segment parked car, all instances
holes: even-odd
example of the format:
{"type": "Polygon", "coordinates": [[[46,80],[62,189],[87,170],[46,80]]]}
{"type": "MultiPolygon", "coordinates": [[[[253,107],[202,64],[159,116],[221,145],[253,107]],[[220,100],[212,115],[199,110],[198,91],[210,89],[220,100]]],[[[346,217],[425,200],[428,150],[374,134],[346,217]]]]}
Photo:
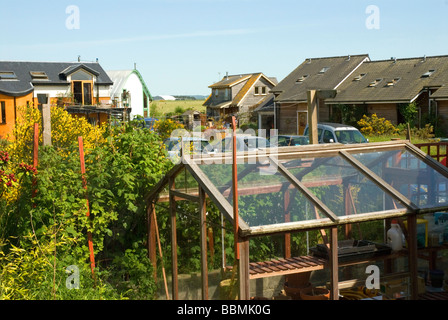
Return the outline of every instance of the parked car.
{"type": "MultiPolygon", "coordinates": [[[[364,143],[368,143],[368,139],[365,138],[358,129],[352,126],[342,124],[332,123],[318,123],[318,143],[338,143],[347,144],[364,143]]],[[[308,129],[309,129],[307,124],[304,133],[305,136],[309,136],[308,129]]]]}
{"type": "Polygon", "coordinates": [[[154,125],[157,120],[158,122],[158,119],[154,118],[144,118],[145,124],[145,128],[152,130],[154,129],[154,125]]]}
{"type": "MultiPolygon", "coordinates": [[[[209,144],[208,140],[204,138],[194,137],[183,137],[184,146],[188,145],[190,153],[202,153],[206,152],[205,149],[209,144]]],[[[171,137],[164,140],[164,143],[168,152],[168,156],[174,161],[177,162],[181,154],[182,144],[180,138],[176,137],[171,137]]]]}
{"type": "Polygon", "coordinates": [[[293,135],[277,135],[279,136],[274,136],[269,138],[269,143],[270,141],[271,146],[283,147],[284,146],[296,146],[305,145],[309,144],[309,137],[307,136],[293,135]]]}
{"type": "MultiPolygon", "coordinates": [[[[269,141],[265,138],[256,136],[244,135],[236,135],[237,152],[244,151],[253,151],[264,148],[269,148],[271,145],[269,141]]],[[[209,153],[215,153],[228,152],[232,150],[233,143],[233,139],[231,136],[223,139],[215,143],[209,145],[205,150],[209,153]]]]}

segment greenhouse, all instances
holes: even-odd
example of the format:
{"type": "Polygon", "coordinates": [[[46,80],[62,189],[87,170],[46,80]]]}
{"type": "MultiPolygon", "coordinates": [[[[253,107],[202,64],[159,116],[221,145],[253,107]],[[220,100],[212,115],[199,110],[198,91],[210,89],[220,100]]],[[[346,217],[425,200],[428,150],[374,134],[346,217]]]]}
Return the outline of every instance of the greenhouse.
{"type": "MultiPolygon", "coordinates": [[[[364,263],[381,266],[381,280],[385,279],[398,270],[392,266],[398,257],[405,258],[405,265],[399,273],[408,280],[406,299],[419,299],[423,293],[420,285],[418,260],[425,256],[429,262],[444,245],[438,246],[436,252],[429,247],[427,229],[424,244],[420,245],[420,223],[424,216],[439,214],[448,211],[448,169],[408,141],[391,141],[387,142],[349,145],[331,144],[273,148],[235,154],[231,153],[204,155],[184,155],[182,159],[150,192],[147,198],[149,222],[154,221],[157,202],[166,201],[170,213],[171,243],[172,296],[167,298],[178,299],[176,205],[178,201],[186,200],[197,204],[201,230],[201,267],[202,299],[209,299],[207,255],[207,200],[217,207],[224,220],[233,226],[235,243],[233,247],[235,263],[229,268],[235,270],[237,280],[236,297],[244,300],[254,298],[251,292],[251,280],[279,276],[286,276],[290,285],[296,280],[300,289],[300,276],[319,270],[327,270],[329,275],[324,286],[328,293],[328,299],[341,299],[341,289],[347,287],[348,283],[367,283],[366,278],[353,275],[353,282],[341,278],[339,268],[364,263]],[[250,261],[249,243],[254,238],[284,235],[285,248],[276,258],[265,261],[250,261]],[[368,239],[353,239],[352,227],[371,221],[380,221],[384,227],[384,243],[364,241],[368,239]],[[291,252],[296,244],[289,235],[312,231],[318,231],[323,242],[303,255],[295,256],[291,252]],[[386,243],[385,234],[392,220],[399,220],[405,239],[401,251],[392,251],[386,243]],[[191,188],[176,182],[176,177],[187,173],[195,182],[191,188]],[[338,231],[344,230],[345,237],[338,236],[338,231]],[[365,242],[361,248],[361,240],[365,242]]],[[[153,223],[149,225],[149,251],[162,253],[157,248],[153,223]]]]}

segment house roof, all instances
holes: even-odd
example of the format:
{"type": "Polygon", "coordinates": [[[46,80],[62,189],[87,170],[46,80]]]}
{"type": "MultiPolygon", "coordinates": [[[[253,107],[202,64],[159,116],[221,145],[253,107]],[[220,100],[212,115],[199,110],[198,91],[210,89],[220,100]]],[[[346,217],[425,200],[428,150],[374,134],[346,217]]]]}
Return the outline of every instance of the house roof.
{"type": "Polygon", "coordinates": [[[241,106],[244,99],[254,85],[262,78],[274,86],[277,84],[277,79],[274,77],[268,77],[261,73],[248,74],[232,75],[227,75],[220,81],[208,87],[214,89],[225,88],[229,88],[241,83],[245,82],[243,86],[232,101],[227,101],[221,102],[217,105],[212,105],[212,95],[209,96],[205,101],[203,105],[208,107],[215,108],[222,108],[227,107],[231,105],[236,106],[241,106]]]}
{"type": "Polygon", "coordinates": [[[234,86],[248,79],[253,75],[251,74],[241,74],[237,75],[227,75],[220,81],[209,86],[209,88],[226,88],[234,86]]]}
{"type": "Polygon", "coordinates": [[[97,77],[96,83],[102,85],[113,85],[112,81],[99,63],[61,62],[39,62],[17,61],[0,61],[0,93],[11,96],[22,96],[34,91],[35,85],[68,85],[67,76],[81,69],[93,74],[97,77]]]}
{"type": "Polygon", "coordinates": [[[271,94],[268,94],[265,99],[261,100],[256,106],[254,110],[254,112],[273,112],[275,111],[274,104],[274,96],[271,92],[271,94]]]}
{"type": "Polygon", "coordinates": [[[148,96],[151,101],[152,97],[148,88],[142,76],[138,70],[134,69],[132,70],[119,70],[107,71],[108,76],[112,79],[113,83],[111,90],[111,97],[120,96],[122,92],[125,87],[127,79],[134,73],[139,79],[142,85],[144,93],[148,96]]]}
{"type": "Polygon", "coordinates": [[[448,83],[448,56],[436,56],[432,57],[426,57],[372,61],[363,64],[338,88],[338,92],[335,98],[327,99],[325,103],[332,104],[357,104],[366,102],[373,103],[409,103],[415,100],[424,89],[429,88],[437,89],[448,83]]]}
{"type": "Polygon", "coordinates": [[[448,98],[448,83],[440,88],[434,93],[430,97],[436,100],[447,100],[448,98]]]}
{"type": "Polygon", "coordinates": [[[283,102],[303,102],[307,101],[307,90],[320,89],[324,90],[329,89],[334,90],[340,85],[342,81],[364,62],[370,60],[367,54],[362,55],[342,56],[307,59],[294,70],[274,88],[270,91],[276,95],[276,101],[283,102]]]}

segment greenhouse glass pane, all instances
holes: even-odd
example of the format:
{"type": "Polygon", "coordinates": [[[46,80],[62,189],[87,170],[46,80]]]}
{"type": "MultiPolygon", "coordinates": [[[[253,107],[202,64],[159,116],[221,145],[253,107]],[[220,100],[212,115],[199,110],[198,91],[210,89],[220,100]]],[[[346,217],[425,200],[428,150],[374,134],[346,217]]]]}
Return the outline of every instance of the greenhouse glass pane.
{"type": "Polygon", "coordinates": [[[420,208],[427,208],[445,206],[448,202],[448,179],[436,170],[426,164],[413,153],[405,149],[377,152],[352,154],[353,156],[410,200],[420,208]]]}
{"type": "MultiPolygon", "coordinates": [[[[314,205],[281,174],[275,166],[263,164],[238,164],[238,201],[239,215],[249,227],[261,226],[326,218],[326,216],[314,207],[314,205]]],[[[232,181],[232,165],[228,164],[210,164],[198,166],[228,201],[233,206],[232,181]]]]}
{"type": "Polygon", "coordinates": [[[285,167],[293,174],[318,198],[332,211],[338,216],[342,216],[369,213],[399,209],[403,208],[400,204],[395,201],[380,188],[344,159],[338,156],[332,157],[321,157],[299,162],[295,160],[284,163],[285,167]]]}

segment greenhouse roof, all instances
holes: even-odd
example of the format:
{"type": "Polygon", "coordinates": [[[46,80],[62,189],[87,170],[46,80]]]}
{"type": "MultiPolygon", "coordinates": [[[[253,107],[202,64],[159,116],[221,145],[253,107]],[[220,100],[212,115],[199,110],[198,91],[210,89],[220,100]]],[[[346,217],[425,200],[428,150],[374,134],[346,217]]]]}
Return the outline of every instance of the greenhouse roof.
{"type": "MultiPolygon", "coordinates": [[[[246,237],[319,228],[326,228],[351,223],[448,210],[448,169],[407,141],[392,141],[390,142],[349,145],[336,144],[273,148],[237,154],[237,194],[240,236],[246,237]]],[[[202,188],[208,196],[229,220],[233,221],[233,181],[232,176],[233,158],[231,153],[204,155],[187,155],[149,192],[148,201],[154,201],[162,197],[167,185],[172,185],[168,194],[193,201],[197,198],[198,188],[202,188]],[[197,183],[196,188],[188,188],[188,192],[175,187],[170,182],[185,168],[197,183]]]]}

